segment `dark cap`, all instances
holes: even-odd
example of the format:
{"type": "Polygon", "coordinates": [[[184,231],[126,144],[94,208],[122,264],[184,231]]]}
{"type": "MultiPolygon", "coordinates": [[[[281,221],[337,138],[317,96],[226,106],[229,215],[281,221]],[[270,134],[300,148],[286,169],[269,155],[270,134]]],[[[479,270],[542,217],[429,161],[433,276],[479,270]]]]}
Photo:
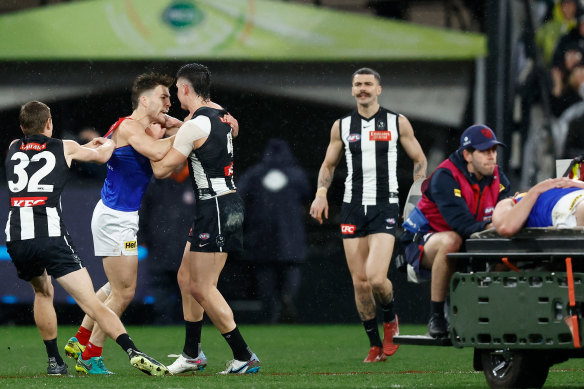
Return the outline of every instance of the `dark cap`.
{"type": "Polygon", "coordinates": [[[506,146],[502,143],[498,141],[493,131],[488,127],[482,124],[477,124],[467,128],[460,137],[460,150],[472,148],[482,151],[486,150],[494,146],[499,145],[506,146]]]}

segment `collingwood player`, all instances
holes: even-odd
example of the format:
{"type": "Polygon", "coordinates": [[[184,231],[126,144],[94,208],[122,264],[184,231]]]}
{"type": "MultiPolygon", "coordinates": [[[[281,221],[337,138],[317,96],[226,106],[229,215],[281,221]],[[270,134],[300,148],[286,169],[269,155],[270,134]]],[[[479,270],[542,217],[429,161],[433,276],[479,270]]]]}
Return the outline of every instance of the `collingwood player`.
{"type": "Polygon", "coordinates": [[[398,319],[393,310],[393,287],[387,276],[394,245],[399,212],[397,175],[396,170],[398,140],[414,164],[414,180],[425,177],[427,164],[425,156],[414,134],[413,128],[405,116],[391,112],[379,105],[378,98],[382,90],[379,73],[369,68],[361,68],[352,75],[352,92],[357,104],[357,109],[347,116],[335,121],[331,130],[330,141],[318,177],[317,192],[310,209],[310,215],[322,224],[323,218],[328,218],[327,191],[333,179],[335,169],[344,153],[347,164],[347,174],[341,214],[341,231],[346,258],[353,284],[357,309],[370,341],[370,350],[364,362],[374,362],[385,361],[388,355],[393,355],[399,346],[393,344],[393,337],[399,333],[398,319]],[[383,310],[384,339],[382,344],[378,330],[376,315],[376,300],[383,310]]]}
{"type": "Polygon", "coordinates": [[[74,299],[84,312],[95,320],[107,335],[116,341],[129,356],[133,366],[151,375],[162,375],[168,372],[166,367],[137,350],[117,315],[99,300],[94,291],[91,279],[76,251],[63,222],[60,201],[72,161],[91,162],[103,164],[111,157],[115,144],[111,139],[97,138],[82,146],[71,140],[52,139],[53,125],[49,106],[37,101],[31,101],[21,107],[19,118],[24,137],[11,143],[5,162],[10,202],[10,210],[6,227],[6,239],[8,252],[20,278],[31,283],[35,294],[34,309],[34,319],[45,345],[49,359],[47,373],[51,375],[68,375],[68,370],[58,351],[57,340],[57,318],[53,303],[54,292],[51,277],[55,278],[74,299]]]}
{"type": "Polygon", "coordinates": [[[196,199],[193,225],[189,234],[177,278],[183,300],[186,336],[183,352],[168,369],[174,374],[201,369],[207,364],[207,360],[199,345],[204,311],[226,340],[232,350],[234,358],[220,374],[244,374],[257,372],[260,368],[260,361],[247,345],[239,331],[234,320],[233,312],[217,288],[218,278],[225,264],[229,252],[242,249],[242,231],[244,212],[242,201],[236,192],[233,177],[233,154],[232,137],[237,135],[230,125],[227,112],[210,101],[210,72],[205,65],[194,63],[181,67],[177,73],[177,94],[182,108],[189,111],[189,115],[178,131],[172,148],[161,161],[151,163],[156,178],[165,178],[187,161],[196,199]]]}

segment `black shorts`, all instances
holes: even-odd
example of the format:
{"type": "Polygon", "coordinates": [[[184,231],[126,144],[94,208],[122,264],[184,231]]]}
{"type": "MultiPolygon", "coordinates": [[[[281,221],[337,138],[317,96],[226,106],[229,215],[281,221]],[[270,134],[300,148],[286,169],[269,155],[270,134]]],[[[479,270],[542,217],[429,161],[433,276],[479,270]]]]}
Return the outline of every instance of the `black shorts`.
{"type": "Polygon", "coordinates": [[[206,200],[197,200],[195,204],[195,214],[193,224],[186,240],[191,243],[190,251],[199,252],[228,252],[241,251],[243,246],[243,232],[244,210],[243,202],[237,193],[232,193],[206,200]]]}
{"type": "Polygon", "coordinates": [[[71,239],[68,235],[57,237],[47,237],[7,242],[7,250],[17,270],[18,277],[26,281],[30,281],[35,277],[42,275],[46,269],[47,273],[56,279],[78,270],[84,267],[83,263],[72,243],[71,239]]]}
{"type": "Polygon", "coordinates": [[[387,233],[395,236],[398,224],[399,210],[399,205],[394,203],[389,203],[381,205],[366,205],[347,203],[343,202],[341,212],[341,232],[343,239],[362,237],[377,233],[387,233]]]}

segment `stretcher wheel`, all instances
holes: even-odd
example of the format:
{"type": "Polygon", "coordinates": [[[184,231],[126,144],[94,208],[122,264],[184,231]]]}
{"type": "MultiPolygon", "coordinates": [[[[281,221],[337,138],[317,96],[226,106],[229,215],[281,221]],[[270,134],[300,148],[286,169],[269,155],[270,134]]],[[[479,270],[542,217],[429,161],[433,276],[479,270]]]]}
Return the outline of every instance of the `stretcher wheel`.
{"type": "Polygon", "coordinates": [[[506,349],[504,350],[482,350],[481,355],[481,360],[483,369],[487,382],[491,388],[541,388],[544,384],[548,375],[550,365],[541,354],[528,351],[519,351],[506,349]]]}

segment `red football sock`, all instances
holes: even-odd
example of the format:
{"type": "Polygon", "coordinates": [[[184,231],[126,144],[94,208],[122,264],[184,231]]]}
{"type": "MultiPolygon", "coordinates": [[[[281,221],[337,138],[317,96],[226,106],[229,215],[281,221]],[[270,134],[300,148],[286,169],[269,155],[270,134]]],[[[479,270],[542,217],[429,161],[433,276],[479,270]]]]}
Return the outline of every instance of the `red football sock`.
{"type": "Polygon", "coordinates": [[[102,351],[103,347],[100,347],[96,346],[90,342],[89,342],[86,348],[83,352],[81,357],[85,360],[87,360],[92,357],[98,357],[102,355],[102,351]]]}
{"type": "Polygon", "coordinates": [[[88,344],[92,331],[87,329],[82,326],[80,326],[76,335],[75,336],[79,342],[80,344],[85,346],[88,344]]]}

